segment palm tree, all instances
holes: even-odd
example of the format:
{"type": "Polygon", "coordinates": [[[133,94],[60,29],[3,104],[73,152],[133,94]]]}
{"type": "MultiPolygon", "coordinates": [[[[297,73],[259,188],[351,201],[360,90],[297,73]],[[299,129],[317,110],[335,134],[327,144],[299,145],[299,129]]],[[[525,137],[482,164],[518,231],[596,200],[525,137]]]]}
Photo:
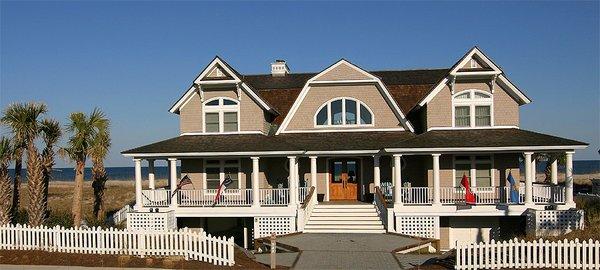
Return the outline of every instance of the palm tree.
{"type": "MultiPolygon", "coordinates": [[[[48,209],[47,205],[48,203],[48,188],[53,166],[55,165],[55,151],[54,147],[60,137],[62,132],[58,121],[51,119],[44,119],[40,124],[41,133],[45,146],[41,158],[43,170],[44,200],[43,200],[46,205],[45,208],[48,209]]],[[[45,216],[48,217],[48,211],[45,216]]]]}
{"type": "Polygon", "coordinates": [[[108,126],[109,122],[102,111],[97,108],[88,116],[82,112],[76,112],[71,114],[69,118],[69,123],[67,126],[67,130],[70,134],[67,147],[61,149],[60,153],[75,162],[75,184],[73,197],[72,214],[75,227],[81,226],[82,216],[82,203],[83,193],[84,173],[85,163],[98,136],[102,136],[108,132],[108,126]]]}
{"type": "Polygon", "coordinates": [[[43,171],[40,155],[38,154],[38,150],[35,144],[35,141],[40,132],[40,122],[39,117],[47,112],[46,105],[39,103],[28,103],[26,106],[26,121],[23,126],[25,129],[25,138],[27,149],[27,183],[29,195],[29,204],[27,209],[28,215],[28,221],[31,226],[41,226],[45,222],[47,211],[47,203],[44,202],[44,194],[43,171]]]}
{"type": "Polygon", "coordinates": [[[104,161],[111,145],[111,141],[108,129],[106,132],[97,136],[90,154],[93,164],[92,172],[93,178],[92,186],[94,190],[94,214],[97,220],[100,221],[104,219],[105,213],[103,195],[104,197],[105,184],[108,178],[104,165],[104,161]]]}
{"type": "Polygon", "coordinates": [[[14,169],[13,194],[11,208],[11,217],[15,218],[18,211],[20,194],[19,194],[22,177],[22,161],[24,148],[26,147],[25,143],[25,129],[24,124],[26,121],[26,104],[20,103],[13,103],[6,108],[0,121],[2,125],[6,126],[11,130],[13,145],[12,158],[15,162],[14,169]]]}
{"type": "Polygon", "coordinates": [[[8,173],[8,164],[12,157],[12,147],[8,138],[4,137],[0,137],[0,225],[9,224],[12,220],[12,214],[11,207],[12,203],[11,199],[12,193],[10,180],[10,176],[8,173]]]}

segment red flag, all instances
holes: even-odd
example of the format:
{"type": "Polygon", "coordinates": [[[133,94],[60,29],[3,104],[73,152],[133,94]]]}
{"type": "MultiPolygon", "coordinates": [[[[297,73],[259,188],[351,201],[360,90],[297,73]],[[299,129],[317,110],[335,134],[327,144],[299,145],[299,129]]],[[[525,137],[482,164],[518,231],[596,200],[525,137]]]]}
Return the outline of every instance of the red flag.
{"type": "Polygon", "coordinates": [[[461,181],[461,184],[464,188],[465,186],[465,200],[467,204],[471,204],[474,205],[475,203],[475,196],[471,190],[469,180],[467,176],[463,174],[463,177],[461,181]]]}

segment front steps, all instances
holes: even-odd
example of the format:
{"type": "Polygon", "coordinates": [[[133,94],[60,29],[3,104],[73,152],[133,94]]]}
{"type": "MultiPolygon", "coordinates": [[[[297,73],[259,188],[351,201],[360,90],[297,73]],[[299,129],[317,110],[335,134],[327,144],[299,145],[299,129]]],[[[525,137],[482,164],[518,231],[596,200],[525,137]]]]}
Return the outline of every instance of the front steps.
{"type": "Polygon", "coordinates": [[[368,204],[316,204],[310,217],[304,228],[304,233],[386,233],[384,226],[377,213],[374,205],[368,204]]]}

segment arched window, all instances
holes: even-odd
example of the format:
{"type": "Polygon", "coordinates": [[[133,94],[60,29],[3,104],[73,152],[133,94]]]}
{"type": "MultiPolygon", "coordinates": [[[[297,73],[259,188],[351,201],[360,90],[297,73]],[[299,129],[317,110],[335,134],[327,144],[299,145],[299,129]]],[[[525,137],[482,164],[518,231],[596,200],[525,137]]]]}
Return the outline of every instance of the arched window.
{"type": "Polygon", "coordinates": [[[239,131],[239,102],[233,99],[222,97],[218,97],[207,100],[203,104],[204,132],[208,133],[212,133],[235,132],[239,131]]]}
{"type": "Polygon", "coordinates": [[[454,95],[452,100],[453,106],[453,115],[454,113],[453,124],[454,127],[481,127],[492,126],[492,113],[493,101],[492,96],[490,93],[479,90],[472,89],[459,92],[454,95]]]}
{"type": "Polygon", "coordinates": [[[344,97],[342,98],[338,98],[328,101],[319,108],[315,116],[315,126],[364,126],[373,125],[373,115],[371,109],[364,103],[356,99],[348,97],[344,97]]]}

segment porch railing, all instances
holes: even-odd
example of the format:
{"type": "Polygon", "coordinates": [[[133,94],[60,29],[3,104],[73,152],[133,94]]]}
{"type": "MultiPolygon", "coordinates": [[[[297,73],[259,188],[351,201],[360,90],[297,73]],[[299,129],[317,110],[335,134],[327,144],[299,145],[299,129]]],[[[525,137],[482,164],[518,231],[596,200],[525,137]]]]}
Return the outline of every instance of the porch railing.
{"type": "MultiPolygon", "coordinates": [[[[471,189],[475,196],[475,204],[484,205],[491,205],[503,203],[514,204],[523,204],[525,201],[525,187],[520,185],[519,192],[518,201],[512,202],[510,196],[510,187],[472,187],[471,189]]],[[[533,202],[538,204],[561,203],[565,203],[565,188],[562,186],[536,185],[532,191],[533,202]]],[[[401,187],[401,198],[404,205],[427,205],[433,203],[433,187],[401,187]]],[[[465,204],[465,194],[466,190],[462,187],[440,187],[440,200],[441,204],[465,204]]]]}
{"type": "Polygon", "coordinates": [[[311,188],[309,187],[299,187],[298,194],[298,200],[299,202],[303,202],[307,195],[308,191],[311,188]]]}
{"type": "Polygon", "coordinates": [[[285,188],[278,188],[274,189],[260,189],[260,206],[284,206],[289,204],[289,189],[285,188]]]}
{"type": "Polygon", "coordinates": [[[171,190],[158,189],[156,190],[142,190],[142,205],[145,207],[166,207],[170,206],[171,202],[171,190]]]}
{"type": "Polygon", "coordinates": [[[252,189],[224,189],[218,199],[216,199],[217,189],[199,189],[197,190],[179,190],[177,195],[179,206],[206,207],[212,206],[227,207],[251,206],[252,202],[252,189]]]}

